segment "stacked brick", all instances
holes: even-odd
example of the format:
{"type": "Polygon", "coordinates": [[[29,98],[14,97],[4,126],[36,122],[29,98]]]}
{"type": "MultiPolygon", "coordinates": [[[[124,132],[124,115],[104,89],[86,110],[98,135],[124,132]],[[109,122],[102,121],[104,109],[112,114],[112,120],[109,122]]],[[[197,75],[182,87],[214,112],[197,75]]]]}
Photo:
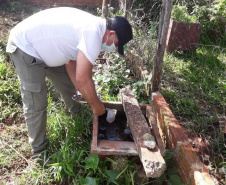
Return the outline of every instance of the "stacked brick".
{"type": "Polygon", "coordinates": [[[159,127],[163,130],[164,136],[162,136],[166,141],[167,147],[174,151],[174,157],[177,162],[177,166],[180,176],[185,184],[198,185],[214,185],[214,183],[208,172],[207,167],[202,163],[197,155],[193,150],[192,145],[188,142],[188,138],[179,124],[178,120],[175,117],[172,112],[169,108],[167,103],[162,95],[158,92],[152,94],[153,104],[154,111],[156,116],[159,127]]]}

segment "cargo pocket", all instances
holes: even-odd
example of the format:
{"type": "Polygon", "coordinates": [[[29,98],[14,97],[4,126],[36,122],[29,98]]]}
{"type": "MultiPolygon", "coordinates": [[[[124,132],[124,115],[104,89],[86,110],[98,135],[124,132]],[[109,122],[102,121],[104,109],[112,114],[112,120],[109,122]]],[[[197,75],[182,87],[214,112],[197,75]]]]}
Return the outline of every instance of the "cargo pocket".
{"type": "Polygon", "coordinates": [[[33,66],[40,67],[48,68],[49,66],[46,65],[46,63],[36,58],[33,58],[33,59],[30,65],[29,66],[29,67],[33,66]]]}
{"type": "Polygon", "coordinates": [[[33,66],[37,66],[35,65],[39,66],[48,67],[44,62],[38,59],[23,52],[23,60],[24,60],[27,67],[33,66]]]}
{"type": "Polygon", "coordinates": [[[26,82],[22,80],[20,81],[21,83],[21,88],[22,88],[27,91],[36,92],[41,92],[41,83],[26,82]]]}
{"type": "MultiPolygon", "coordinates": [[[[40,106],[44,106],[40,104],[42,104],[42,102],[39,102],[41,97],[45,95],[40,91],[42,91],[42,87],[41,83],[36,83],[28,82],[21,80],[20,79],[20,84],[22,100],[24,105],[24,110],[27,111],[37,111],[37,109],[40,109],[40,106]]],[[[44,96],[43,98],[45,98],[44,96]]]]}
{"type": "Polygon", "coordinates": [[[46,64],[42,61],[36,58],[33,58],[31,64],[30,63],[31,66],[35,65],[39,65],[47,67],[46,64]]]}

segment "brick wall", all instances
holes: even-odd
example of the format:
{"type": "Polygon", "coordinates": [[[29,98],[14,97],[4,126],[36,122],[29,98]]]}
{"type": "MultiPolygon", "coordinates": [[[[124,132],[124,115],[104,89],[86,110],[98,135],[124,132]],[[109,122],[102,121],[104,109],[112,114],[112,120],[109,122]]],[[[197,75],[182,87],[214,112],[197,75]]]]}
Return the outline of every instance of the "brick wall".
{"type": "Polygon", "coordinates": [[[164,98],[159,92],[157,92],[152,94],[153,104],[154,110],[157,120],[158,125],[163,131],[165,135],[167,146],[169,149],[173,150],[174,154],[174,158],[177,162],[177,166],[179,174],[181,178],[186,185],[214,185],[214,183],[209,173],[208,174],[208,169],[200,160],[196,153],[193,149],[191,145],[188,141],[188,137],[183,130],[178,121],[173,114],[164,98]]]}
{"type": "Polygon", "coordinates": [[[102,6],[102,0],[17,0],[20,1],[28,2],[34,5],[37,5],[45,7],[62,6],[102,6]]]}

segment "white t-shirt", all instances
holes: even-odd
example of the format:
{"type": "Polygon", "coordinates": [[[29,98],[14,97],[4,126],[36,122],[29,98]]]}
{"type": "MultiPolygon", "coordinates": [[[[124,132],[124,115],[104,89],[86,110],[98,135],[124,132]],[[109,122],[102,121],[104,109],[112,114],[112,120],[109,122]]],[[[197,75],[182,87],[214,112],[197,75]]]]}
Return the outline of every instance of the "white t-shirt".
{"type": "Polygon", "coordinates": [[[46,63],[48,66],[53,67],[59,66],[64,64],[70,60],[76,60],[78,51],[80,49],[93,65],[100,52],[102,43],[102,39],[104,34],[106,30],[106,20],[75,8],[63,7],[58,8],[53,8],[41,11],[24,20],[11,30],[6,50],[7,52],[12,53],[13,44],[15,45],[23,51],[28,54],[46,63]]]}

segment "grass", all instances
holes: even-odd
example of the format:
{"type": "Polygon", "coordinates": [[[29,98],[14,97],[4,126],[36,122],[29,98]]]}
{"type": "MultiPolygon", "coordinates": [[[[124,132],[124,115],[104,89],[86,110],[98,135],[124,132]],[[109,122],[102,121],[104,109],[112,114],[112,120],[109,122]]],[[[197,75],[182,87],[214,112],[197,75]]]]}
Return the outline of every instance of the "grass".
{"type": "MultiPolygon", "coordinates": [[[[210,168],[212,175],[216,176],[217,171],[221,169],[225,169],[224,165],[225,165],[224,161],[226,157],[225,142],[225,136],[222,131],[222,125],[219,124],[219,117],[225,116],[226,98],[226,61],[225,48],[216,46],[200,45],[195,53],[180,54],[182,53],[165,54],[164,73],[160,91],[168,102],[171,109],[189,135],[195,135],[203,141],[207,141],[208,145],[203,147],[199,154],[202,161],[210,168]],[[204,159],[206,155],[210,157],[208,162],[204,159]]],[[[222,178],[224,178],[225,174],[224,172],[222,178]]]]}
{"type": "MultiPolygon", "coordinates": [[[[30,159],[31,155],[25,123],[23,115],[22,105],[19,88],[19,84],[15,70],[13,65],[5,53],[5,48],[6,40],[1,40],[0,61],[0,137],[0,184],[45,184],[121,184],[135,184],[134,173],[136,172],[133,161],[127,161],[126,166],[122,166],[118,164],[112,159],[108,158],[102,162],[96,155],[90,156],[90,148],[92,133],[92,112],[88,106],[84,105],[80,115],[70,115],[67,111],[64,105],[60,100],[59,95],[50,83],[47,81],[49,91],[48,106],[47,132],[50,144],[48,150],[51,157],[45,160],[48,162],[48,167],[44,168],[38,165],[34,160],[30,159]],[[118,170],[109,170],[108,166],[113,163],[118,166],[118,170]]],[[[5,9],[10,12],[14,12],[14,8],[19,7],[18,14],[28,6],[21,4],[23,6],[11,4],[10,9],[5,9]]],[[[115,85],[111,82],[112,88],[118,87],[120,84],[119,82],[115,85]]],[[[116,76],[113,80],[117,81],[116,76]]],[[[111,100],[116,99],[113,96],[111,100]]]]}
{"type": "Polygon", "coordinates": [[[226,85],[225,72],[226,66],[224,62],[225,58],[224,54],[226,49],[220,48],[216,48],[212,46],[200,46],[195,53],[188,54],[184,55],[176,53],[171,55],[167,55],[165,59],[164,72],[164,79],[162,85],[161,91],[166,99],[170,104],[173,111],[177,116],[183,119],[192,120],[199,124],[198,127],[201,125],[202,119],[206,118],[208,120],[207,123],[211,122],[216,121],[217,117],[225,114],[226,90],[226,85]]]}
{"type": "MultiPolygon", "coordinates": [[[[58,94],[48,81],[49,92],[47,130],[50,143],[48,148],[51,158],[48,168],[43,168],[30,159],[30,147],[28,143],[27,133],[22,111],[22,106],[16,73],[12,64],[4,53],[3,45],[0,56],[0,168],[0,184],[6,184],[9,182],[16,184],[98,184],[120,184],[137,184],[135,175],[136,169],[136,163],[132,160],[127,161],[125,166],[119,164],[113,159],[108,158],[102,161],[95,155],[90,156],[90,146],[92,134],[92,112],[88,106],[84,105],[82,111],[79,115],[70,115],[61,101],[58,94]],[[108,167],[113,164],[117,166],[117,170],[110,170],[108,167]]],[[[216,46],[200,45],[196,52],[185,54],[177,53],[165,55],[164,71],[161,86],[161,91],[173,112],[187,130],[200,134],[204,138],[209,140],[211,145],[211,156],[215,156],[208,165],[212,165],[213,170],[217,169],[223,166],[223,162],[225,158],[224,137],[221,133],[217,120],[219,116],[225,115],[226,80],[225,67],[226,63],[225,52],[225,48],[216,46]]],[[[104,65],[95,66],[97,71],[94,77],[98,91],[105,100],[119,101],[118,90],[127,85],[132,86],[139,99],[143,101],[145,95],[140,93],[144,90],[141,86],[136,87],[134,80],[130,79],[129,75],[131,72],[126,68],[124,60],[116,55],[110,55],[108,58],[108,66],[103,70],[104,65]]],[[[173,178],[177,179],[177,173],[172,168],[172,164],[168,164],[168,168],[166,175],[170,182],[175,185],[173,178]]],[[[151,179],[149,183],[158,181],[161,184],[165,180],[164,176],[158,179],[151,179]]],[[[166,160],[172,161],[170,157],[166,160]]]]}

